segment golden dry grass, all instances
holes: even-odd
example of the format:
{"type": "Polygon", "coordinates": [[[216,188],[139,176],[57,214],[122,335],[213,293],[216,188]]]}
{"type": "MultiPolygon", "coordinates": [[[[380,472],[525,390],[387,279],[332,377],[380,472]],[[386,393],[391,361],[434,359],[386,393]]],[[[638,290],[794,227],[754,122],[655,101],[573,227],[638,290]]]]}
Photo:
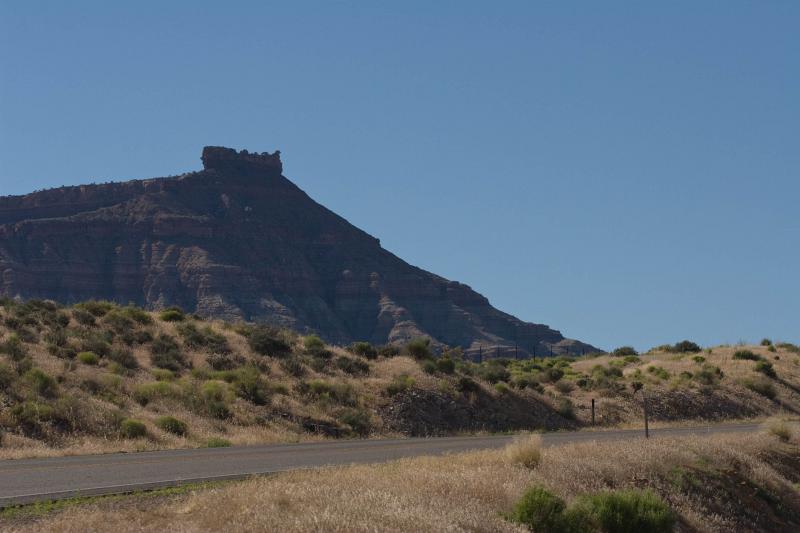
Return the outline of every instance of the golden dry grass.
{"type": "Polygon", "coordinates": [[[651,487],[670,503],[684,525],[702,531],[731,531],[740,528],[736,517],[723,515],[669,481],[677,469],[702,463],[704,471],[732,469],[781,500],[789,509],[800,509],[799,492],[763,458],[777,452],[798,458],[800,453],[797,443],[783,444],[769,434],[585,443],[543,449],[541,462],[534,470],[510,461],[505,450],[485,451],[439,457],[406,459],[378,465],[366,465],[293,472],[227,485],[144,507],[135,504],[111,508],[100,503],[76,508],[29,523],[5,525],[9,531],[112,532],[167,530],[179,532],[210,531],[471,531],[475,532],[524,531],[521,527],[502,518],[528,486],[540,485],[569,500],[584,493],[608,489],[651,487]]]}

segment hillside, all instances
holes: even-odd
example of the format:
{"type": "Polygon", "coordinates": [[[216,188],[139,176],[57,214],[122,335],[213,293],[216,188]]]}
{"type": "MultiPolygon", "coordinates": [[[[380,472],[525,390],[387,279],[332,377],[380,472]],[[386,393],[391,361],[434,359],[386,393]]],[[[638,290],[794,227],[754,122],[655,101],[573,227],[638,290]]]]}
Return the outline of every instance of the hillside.
{"type": "Polygon", "coordinates": [[[317,337],[240,322],[208,321],[173,308],[156,314],[133,307],[93,301],[62,308],[50,302],[3,300],[0,315],[0,457],[296,441],[308,439],[403,435],[442,435],[467,432],[575,428],[591,425],[590,399],[596,399],[596,423],[600,426],[640,424],[642,392],[646,393],[653,423],[753,418],[800,410],[800,347],[788,344],[741,347],[717,347],[699,352],[676,352],[684,343],[641,356],[557,357],[533,360],[489,359],[476,363],[456,348],[434,358],[426,341],[416,338],[402,348],[356,343],[345,348],[327,345],[317,337]]]}
{"type": "Polygon", "coordinates": [[[219,147],[205,147],[202,156],[204,170],[174,177],[59,188],[17,197],[0,197],[0,296],[55,300],[67,304],[98,298],[157,310],[175,305],[208,318],[262,322],[320,336],[340,345],[362,340],[376,344],[401,343],[422,335],[431,338],[436,346],[461,346],[470,353],[489,351],[499,354],[591,353],[598,350],[590,345],[564,338],[560,332],[543,325],[524,322],[491,306],[486,298],[465,285],[413,267],[381,247],[379,241],[317,203],[282,174],[283,166],[279,152],[256,154],[219,147]]]}

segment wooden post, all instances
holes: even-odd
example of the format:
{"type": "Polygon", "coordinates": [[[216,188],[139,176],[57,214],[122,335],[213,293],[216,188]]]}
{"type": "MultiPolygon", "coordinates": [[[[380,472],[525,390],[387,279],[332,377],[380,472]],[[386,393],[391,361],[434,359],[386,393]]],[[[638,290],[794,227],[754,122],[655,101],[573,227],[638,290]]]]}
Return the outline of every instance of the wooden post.
{"type": "Polygon", "coordinates": [[[595,424],[595,400],[593,397],[591,400],[591,421],[593,427],[595,424]]]}
{"type": "Polygon", "coordinates": [[[643,389],[642,393],[643,401],[644,420],[645,430],[645,437],[649,439],[649,430],[648,415],[647,398],[645,393],[643,389]]]}

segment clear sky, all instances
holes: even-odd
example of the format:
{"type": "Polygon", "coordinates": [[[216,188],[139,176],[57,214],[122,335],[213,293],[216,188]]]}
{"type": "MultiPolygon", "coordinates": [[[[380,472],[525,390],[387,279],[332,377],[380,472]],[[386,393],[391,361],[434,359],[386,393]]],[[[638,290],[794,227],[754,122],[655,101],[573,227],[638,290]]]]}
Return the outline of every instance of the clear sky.
{"type": "Polygon", "coordinates": [[[800,1],[579,2],[367,2],[54,2],[1,0],[0,5],[0,194],[17,194],[67,184],[169,175],[199,168],[204,144],[283,152],[285,174],[318,201],[380,239],[385,247],[411,263],[470,285],[503,310],[605,348],[631,343],[641,349],[686,338],[705,344],[774,338],[800,342],[800,1]]]}

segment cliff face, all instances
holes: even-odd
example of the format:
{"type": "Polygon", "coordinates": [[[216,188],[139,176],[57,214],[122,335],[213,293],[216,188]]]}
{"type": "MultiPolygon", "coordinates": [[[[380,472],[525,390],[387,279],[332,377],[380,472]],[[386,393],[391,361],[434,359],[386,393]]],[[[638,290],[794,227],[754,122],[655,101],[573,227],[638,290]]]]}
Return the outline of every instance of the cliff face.
{"type": "Polygon", "coordinates": [[[595,351],[592,346],[567,339],[547,326],[523,322],[493,308],[485,298],[465,285],[442,278],[408,264],[380,247],[379,241],[312,200],[282,174],[280,153],[252,154],[219,147],[205,147],[202,157],[204,170],[176,177],[55,189],[17,197],[0,197],[0,294],[12,297],[51,299],[67,303],[90,299],[105,299],[126,303],[131,302],[154,309],[174,304],[207,316],[268,322],[304,331],[315,331],[335,344],[365,339],[375,343],[398,342],[426,334],[439,344],[456,345],[487,355],[513,355],[516,344],[519,355],[595,351]]]}

